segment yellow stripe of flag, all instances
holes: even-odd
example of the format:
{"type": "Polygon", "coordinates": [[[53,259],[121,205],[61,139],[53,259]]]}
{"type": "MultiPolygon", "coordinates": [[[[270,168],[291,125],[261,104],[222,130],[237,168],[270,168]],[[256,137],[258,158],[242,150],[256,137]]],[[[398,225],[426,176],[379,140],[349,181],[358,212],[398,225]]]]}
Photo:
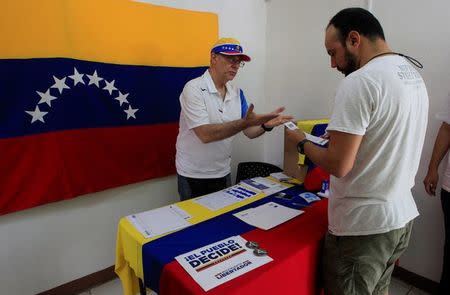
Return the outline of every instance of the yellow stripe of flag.
{"type": "Polygon", "coordinates": [[[120,64],[186,67],[208,65],[210,48],[218,38],[218,16],[211,13],[183,10],[124,0],[43,0],[37,1],[15,0],[3,2],[0,7],[0,58],[40,58],[63,57],[84,60],[120,64]]]}

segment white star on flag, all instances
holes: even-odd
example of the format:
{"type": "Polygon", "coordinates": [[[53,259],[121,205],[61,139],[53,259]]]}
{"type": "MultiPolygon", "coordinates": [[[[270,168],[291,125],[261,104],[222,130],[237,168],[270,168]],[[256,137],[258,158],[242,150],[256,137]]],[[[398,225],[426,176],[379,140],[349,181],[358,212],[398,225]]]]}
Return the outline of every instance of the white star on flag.
{"type": "Polygon", "coordinates": [[[125,113],[127,113],[127,120],[131,117],[135,118],[136,120],[135,113],[139,110],[137,109],[132,109],[130,105],[129,106],[128,110],[124,110],[125,113]]]}
{"type": "Polygon", "coordinates": [[[55,83],[54,85],[49,88],[57,88],[59,90],[60,94],[62,93],[63,89],[71,89],[65,83],[66,77],[62,78],[64,79],[59,79],[54,76],[53,76],[55,83]]]}
{"type": "Polygon", "coordinates": [[[50,89],[49,89],[44,93],[37,91],[36,91],[37,93],[41,98],[38,104],[45,103],[47,103],[51,108],[51,101],[57,99],[57,97],[50,95],[50,89]]]}
{"type": "Polygon", "coordinates": [[[129,93],[122,94],[119,90],[119,96],[113,99],[120,101],[118,102],[120,102],[120,106],[122,106],[123,103],[129,103],[127,99],[127,95],[128,97],[129,93]]]}
{"type": "Polygon", "coordinates": [[[106,85],[103,89],[108,91],[111,96],[113,90],[117,90],[118,89],[114,86],[115,80],[113,80],[110,82],[109,83],[106,79],[105,81],[106,85]]]}
{"type": "Polygon", "coordinates": [[[44,112],[40,111],[39,106],[36,106],[35,110],[33,111],[24,111],[33,117],[32,118],[31,124],[38,120],[44,123],[44,119],[43,117],[49,112],[44,112]]]}
{"type": "Polygon", "coordinates": [[[98,76],[96,70],[95,70],[93,74],[94,75],[90,75],[86,74],[88,76],[89,80],[90,80],[88,85],[95,84],[98,88],[99,86],[99,81],[103,80],[103,78],[99,77],[98,76]]]}
{"type": "Polygon", "coordinates": [[[70,76],[67,76],[70,78],[74,80],[74,86],[75,86],[79,83],[85,84],[85,83],[83,79],[84,74],[79,73],[75,67],[74,68],[74,74],[70,76]]]}

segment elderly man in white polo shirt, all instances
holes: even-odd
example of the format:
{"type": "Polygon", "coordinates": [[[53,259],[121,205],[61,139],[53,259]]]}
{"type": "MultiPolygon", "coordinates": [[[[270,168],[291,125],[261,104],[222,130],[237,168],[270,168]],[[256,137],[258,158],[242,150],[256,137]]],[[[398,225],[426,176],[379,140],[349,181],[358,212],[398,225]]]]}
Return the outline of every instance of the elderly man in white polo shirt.
{"type": "Polygon", "coordinates": [[[293,117],[281,115],[284,108],[279,108],[269,114],[254,114],[253,109],[253,103],[248,106],[243,91],[230,83],[244,63],[250,61],[250,57],[244,53],[238,40],[231,38],[223,38],[218,40],[211,50],[210,65],[209,69],[201,76],[188,82],[185,86],[180,96],[181,111],[179,122],[180,126],[176,146],[176,165],[178,177],[178,189],[181,201],[220,190],[231,185],[230,169],[232,142],[236,134],[242,131],[248,138],[255,138],[277,126],[291,120],[293,117]]]}

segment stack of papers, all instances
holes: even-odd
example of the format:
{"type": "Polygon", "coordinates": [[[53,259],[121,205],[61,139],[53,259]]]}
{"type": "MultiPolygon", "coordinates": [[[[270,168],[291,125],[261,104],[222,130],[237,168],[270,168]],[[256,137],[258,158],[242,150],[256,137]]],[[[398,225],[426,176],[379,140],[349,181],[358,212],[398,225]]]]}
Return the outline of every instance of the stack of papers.
{"type": "Polygon", "coordinates": [[[242,201],[256,195],[257,193],[256,191],[240,185],[235,185],[226,189],[216,192],[200,197],[194,199],[193,201],[209,209],[210,210],[215,211],[242,201]]]}
{"type": "Polygon", "coordinates": [[[126,216],[127,218],[145,238],[150,238],[175,231],[192,225],[187,220],[192,217],[187,212],[175,205],[171,205],[160,208],[126,216]]]}
{"type": "Polygon", "coordinates": [[[268,230],[293,218],[303,213],[305,211],[292,209],[281,205],[274,202],[270,202],[260,206],[246,210],[233,214],[234,216],[251,225],[259,228],[264,230],[268,230]]]}
{"type": "Polygon", "coordinates": [[[275,173],[271,173],[270,176],[281,182],[283,182],[288,181],[292,179],[293,178],[281,172],[277,172],[275,173]]]}
{"type": "Polygon", "coordinates": [[[251,188],[257,191],[262,192],[268,195],[278,192],[284,189],[285,189],[285,187],[278,183],[266,178],[260,177],[256,177],[250,179],[242,180],[241,183],[242,184],[251,188]]]}

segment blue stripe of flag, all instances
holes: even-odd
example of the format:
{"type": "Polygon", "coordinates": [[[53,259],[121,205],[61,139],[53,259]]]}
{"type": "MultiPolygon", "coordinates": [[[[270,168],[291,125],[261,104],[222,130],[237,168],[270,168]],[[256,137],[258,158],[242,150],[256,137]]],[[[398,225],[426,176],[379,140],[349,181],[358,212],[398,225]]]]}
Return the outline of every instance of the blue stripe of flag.
{"type": "Polygon", "coordinates": [[[179,96],[186,82],[203,74],[207,67],[162,67],[108,64],[64,58],[46,58],[42,59],[0,59],[0,138],[5,138],[43,133],[46,132],[85,128],[128,126],[177,122],[180,110],[179,96]]]}

